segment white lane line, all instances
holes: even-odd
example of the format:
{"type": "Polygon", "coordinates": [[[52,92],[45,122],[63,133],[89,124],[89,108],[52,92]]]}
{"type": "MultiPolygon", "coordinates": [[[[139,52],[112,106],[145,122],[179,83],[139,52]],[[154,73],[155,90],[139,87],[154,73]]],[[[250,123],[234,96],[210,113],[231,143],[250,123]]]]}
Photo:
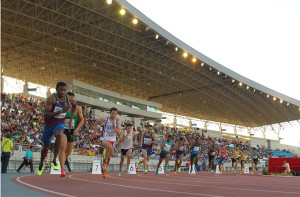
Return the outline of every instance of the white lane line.
{"type": "MultiPolygon", "coordinates": [[[[201,196],[218,197],[225,197],[223,196],[210,195],[206,194],[194,193],[185,192],[175,191],[167,190],[155,189],[143,187],[131,186],[119,184],[109,183],[94,181],[82,179],[77,178],[73,177],[75,175],[70,175],[69,178],[82,181],[94,183],[109,185],[121,187],[136,189],[147,190],[159,192],[173,193],[178,194],[193,195],[197,196],[201,196]]],[[[111,177],[110,175],[109,177],[111,177]]]]}
{"type": "MultiPolygon", "coordinates": [[[[267,190],[261,190],[253,189],[241,188],[223,187],[218,186],[217,188],[220,189],[220,188],[230,190],[243,190],[248,191],[261,192],[278,193],[295,194],[300,194],[300,193],[294,192],[281,191],[267,190]]],[[[198,187],[215,188],[216,188],[216,186],[212,186],[196,185],[189,184],[177,183],[170,183],[166,182],[150,181],[142,180],[143,182],[148,182],[161,183],[165,184],[180,185],[184,185],[198,187]]],[[[166,180],[170,181],[171,179],[158,178],[156,179],[166,180]]],[[[142,181],[141,180],[127,179],[125,180],[140,181],[142,181]]],[[[146,176],[138,175],[138,176],[147,178],[146,177],[146,176]]],[[[151,177],[147,177],[148,178],[152,178],[154,179],[156,178],[151,177]]],[[[119,178],[113,177],[111,177],[117,179],[119,178]]],[[[205,182],[204,180],[203,182],[205,182]]]]}
{"type": "Polygon", "coordinates": [[[27,176],[21,176],[21,177],[17,177],[17,178],[16,180],[20,183],[33,188],[47,192],[52,193],[58,195],[69,197],[77,197],[75,196],[66,194],[58,192],[57,192],[50,190],[49,190],[36,186],[26,183],[20,180],[22,177],[26,177],[27,176]]]}
{"type": "MultiPolygon", "coordinates": [[[[203,182],[207,183],[208,182],[221,183],[229,185],[235,185],[233,184],[248,186],[256,186],[260,183],[264,184],[260,186],[264,186],[280,188],[288,188],[292,189],[295,188],[299,188],[299,186],[297,187],[296,185],[295,187],[291,186],[282,186],[282,184],[278,183],[271,183],[269,184],[265,182],[258,182],[254,180],[245,180],[235,179],[235,181],[230,180],[230,181],[227,180],[222,177],[222,179],[207,179],[207,177],[203,177],[201,178],[180,176],[180,180],[183,181],[181,180],[188,182],[203,182]],[[251,183],[254,182],[256,183],[251,183]],[[206,180],[203,180],[204,179],[206,180]]],[[[170,177],[175,177],[173,176],[168,174],[165,176],[170,177]]],[[[173,179],[168,179],[171,180],[175,180],[173,179]]],[[[142,176],[145,177],[147,176],[142,176]]],[[[139,174],[138,176],[140,176],[139,174]]],[[[290,183],[289,185],[291,185],[290,183]]]]}
{"type": "MultiPolygon", "coordinates": [[[[261,178],[258,182],[257,180],[253,178],[251,179],[249,175],[249,179],[245,177],[246,178],[241,178],[241,176],[236,176],[240,178],[229,178],[225,176],[212,177],[208,176],[201,176],[201,174],[198,176],[193,175],[189,177],[187,176],[179,176],[177,177],[184,178],[198,180],[203,180],[204,177],[206,179],[204,180],[209,180],[213,181],[220,180],[220,177],[222,177],[222,181],[227,181],[227,180],[231,182],[235,182],[239,183],[242,181],[250,182],[252,181],[256,183],[260,183],[265,184],[267,183],[265,182],[270,180],[270,178],[267,178],[263,180],[261,178]]],[[[274,183],[272,182],[269,184],[274,186],[277,185],[282,185],[282,183],[289,183],[289,185],[294,184],[294,186],[298,186],[298,183],[291,183],[292,180],[286,181],[287,182],[280,180],[276,180],[281,182],[276,182],[274,183]]],[[[166,176],[171,177],[173,176],[169,174],[165,174],[167,175],[166,176]]],[[[275,179],[272,179],[273,182],[275,179]]],[[[300,187],[295,187],[298,188],[300,187]]],[[[296,180],[295,178],[294,180],[296,180]]]]}

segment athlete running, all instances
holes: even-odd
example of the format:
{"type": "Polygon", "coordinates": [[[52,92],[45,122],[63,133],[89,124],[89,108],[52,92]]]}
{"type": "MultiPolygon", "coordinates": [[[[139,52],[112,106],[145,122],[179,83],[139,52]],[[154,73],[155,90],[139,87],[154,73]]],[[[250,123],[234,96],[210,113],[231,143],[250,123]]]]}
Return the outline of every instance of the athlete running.
{"type": "Polygon", "coordinates": [[[243,171],[244,172],[245,163],[246,163],[248,156],[248,152],[247,154],[246,149],[243,149],[241,156],[241,169],[240,173],[241,175],[243,171]]]}
{"type": "Polygon", "coordinates": [[[165,165],[164,170],[167,171],[167,166],[169,161],[170,151],[173,147],[174,145],[172,141],[172,135],[168,135],[167,139],[164,140],[161,145],[161,149],[159,161],[157,166],[156,175],[158,175],[158,170],[160,166],[164,159],[166,159],[165,161],[165,165]]]}
{"type": "MultiPolygon", "coordinates": [[[[73,120],[71,124],[71,128],[69,128],[69,124],[70,120],[71,112],[67,112],[66,115],[65,128],[64,133],[67,137],[66,156],[67,159],[65,160],[67,161],[71,153],[74,146],[74,142],[75,142],[78,136],[78,133],[84,123],[84,120],[82,111],[81,107],[77,105],[76,107],[76,111],[73,117],[73,120]]],[[[74,93],[70,92],[68,92],[67,95],[71,97],[75,97],[74,93]]]]}
{"type": "Polygon", "coordinates": [[[182,158],[185,151],[186,150],[188,150],[188,145],[186,141],[185,142],[183,137],[180,137],[178,142],[177,142],[175,147],[176,153],[175,167],[174,171],[174,175],[176,175],[177,171],[181,170],[180,169],[181,164],[182,162],[182,158]]]}
{"type": "Polygon", "coordinates": [[[237,166],[240,154],[241,154],[241,150],[240,152],[238,144],[235,149],[232,150],[232,167],[234,167],[234,174],[236,174],[237,170],[237,166]]]}
{"type": "Polygon", "coordinates": [[[191,165],[190,173],[192,173],[193,170],[194,158],[196,158],[195,166],[198,162],[198,156],[200,149],[201,144],[200,143],[200,138],[197,137],[195,141],[193,143],[191,147],[190,165],[191,165]]]}
{"type": "Polygon", "coordinates": [[[226,158],[229,154],[229,153],[226,149],[224,145],[223,144],[221,151],[220,149],[219,155],[220,157],[218,162],[219,166],[219,172],[221,175],[222,171],[223,169],[225,172],[224,165],[225,161],[226,163],[226,158]]]}
{"type": "Polygon", "coordinates": [[[125,125],[125,131],[122,131],[120,137],[119,142],[121,145],[121,154],[120,167],[119,174],[117,175],[121,176],[122,171],[122,167],[125,157],[126,155],[127,157],[127,172],[129,172],[129,168],[133,146],[133,140],[134,142],[134,146],[136,146],[137,141],[137,137],[138,133],[133,131],[132,128],[132,123],[128,122],[126,122],[125,125]]]}
{"type": "MultiPolygon", "coordinates": [[[[59,170],[59,167],[56,162],[56,159],[59,153],[59,158],[61,169],[61,177],[65,176],[64,164],[66,159],[66,150],[67,138],[64,134],[65,126],[66,112],[71,110],[70,119],[73,119],[77,107],[76,102],[74,97],[69,97],[66,93],[67,89],[67,85],[63,82],[58,82],[56,86],[56,92],[48,97],[46,103],[44,114],[45,121],[44,122],[44,128],[42,136],[43,147],[41,151],[41,158],[40,163],[37,170],[37,175],[42,175],[45,157],[47,156],[53,136],[56,138],[54,146],[54,156],[51,165],[54,170],[59,170]]],[[[71,127],[71,122],[69,122],[69,127],[71,127]]]]}
{"type": "Polygon", "coordinates": [[[142,136],[142,139],[140,141],[140,147],[142,142],[142,152],[143,158],[144,158],[142,162],[143,162],[144,166],[144,172],[146,175],[148,171],[147,168],[147,162],[148,162],[153,151],[152,147],[154,143],[155,144],[157,145],[158,143],[156,136],[156,134],[151,131],[153,131],[153,127],[152,125],[148,125],[146,132],[143,132],[141,136],[142,136]]]}
{"type": "Polygon", "coordinates": [[[96,132],[98,124],[101,123],[105,123],[104,126],[100,139],[102,144],[106,150],[105,161],[103,164],[102,169],[103,173],[103,177],[106,178],[106,169],[108,164],[110,163],[111,157],[114,151],[113,149],[115,145],[117,135],[120,135],[121,123],[121,121],[117,118],[118,110],[115,108],[111,108],[110,111],[110,116],[106,117],[102,117],[96,120],[94,125],[94,129],[96,132]]]}
{"type": "Polygon", "coordinates": [[[254,169],[256,172],[257,163],[258,165],[258,160],[261,156],[260,155],[257,151],[256,148],[253,148],[252,156],[251,160],[252,158],[252,170],[251,174],[253,175],[254,173],[254,169]]]}
{"type": "Polygon", "coordinates": [[[209,162],[209,167],[211,172],[213,172],[214,166],[214,162],[216,154],[215,147],[216,146],[212,143],[209,148],[208,152],[209,162]]]}

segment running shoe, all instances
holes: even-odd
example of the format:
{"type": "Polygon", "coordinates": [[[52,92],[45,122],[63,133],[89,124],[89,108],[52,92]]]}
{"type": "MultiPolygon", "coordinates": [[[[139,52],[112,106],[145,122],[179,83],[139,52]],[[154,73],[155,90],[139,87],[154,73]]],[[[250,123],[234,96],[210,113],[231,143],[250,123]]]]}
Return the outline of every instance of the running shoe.
{"type": "Polygon", "coordinates": [[[43,166],[40,171],[39,167],[40,168],[38,165],[37,171],[37,175],[40,175],[38,176],[42,175],[43,170],[43,166]]]}
{"type": "Polygon", "coordinates": [[[191,167],[190,172],[191,174],[193,171],[191,167]]]}
{"type": "Polygon", "coordinates": [[[54,170],[59,170],[59,167],[56,162],[54,163],[55,162],[51,162],[51,165],[54,170]]]}
{"type": "Polygon", "coordinates": [[[120,170],[118,173],[118,176],[121,176],[122,172],[120,170]]]}
{"type": "Polygon", "coordinates": [[[144,172],[146,175],[148,171],[146,170],[144,170],[144,172]]]}
{"type": "Polygon", "coordinates": [[[180,172],[180,168],[178,168],[178,172],[180,172]]]}
{"type": "Polygon", "coordinates": [[[234,174],[236,174],[236,171],[234,171],[234,174]]]}
{"type": "Polygon", "coordinates": [[[139,168],[142,163],[142,160],[140,160],[138,164],[138,166],[139,168]]]}
{"type": "Polygon", "coordinates": [[[158,176],[158,170],[156,170],[156,176],[158,176]]]}
{"type": "Polygon", "coordinates": [[[240,174],[242,174],[242,171],[240,171],[240,174]]]}
{"type": "Polygon", "coordinates": [[[61,170],[61,177],[65,177],[66,175],[65,170],[61,170]]]}
{"type": "Polygon", "coordinates": [[[251,176],[252,175],[255,173],[251,172],[251,176]]]}
{"type": "Polygon", "coordinates": [[[176,176],[176,171],[174,171],[174,176],[176,176]]]}
{"type": "Polygon", "coordinates": [[[104,178],[106,178],[106,168],[107,164],[105,162],[102,167],[103,177],[104,178]]]}
{"type": "Polygon", "coordinates": [[[168,172],[166,171],[168,171],[166,167],[164,167],[164,171],[168,172]]]}
{"type": "Polygon", "coordinates": [[[210,171],[213,173],[213,170],[210,171]]]}

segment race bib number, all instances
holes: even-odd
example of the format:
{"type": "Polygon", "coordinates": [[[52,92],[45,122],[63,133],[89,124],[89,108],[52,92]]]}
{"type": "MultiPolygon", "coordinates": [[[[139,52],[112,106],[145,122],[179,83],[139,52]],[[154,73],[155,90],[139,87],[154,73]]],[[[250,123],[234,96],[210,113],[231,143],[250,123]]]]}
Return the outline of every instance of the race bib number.
{"type": "Polygon", "coordinates": [[[182,151],[184,150],[184,146],[180,146],[179,150],[182,151]]]}
{"type": "Polygon", "coordinates": [[[200,149],[200,147],[196,146],[194,146],[193,151],[199,151],[200,149]]]}
{"type": "Polygon", "coordinates": [[[168,152],[170,150],[171,146],[167,144],[165,144],[164,150],[168,152]]]}
{"type": "Polygon", "coordinates": [[[115,136],[115,132],[107,132],[107,136],[110,137],[114,137],[115,136]]]}
{"type": "Polygon", "coordinates": [[[214,156],[215,156],[215,152],[211,152],[211,155],[214,156]]]}
{"type": "Polygon", "coordinates": [[[153,139],[149,138],[144,138],[144,144],[147,145],[151,145],[151,140],[153,139]]]}
{"type": "MultiPolygon", "coordinates": [[[[55,116],[55,118],[56,118],[60,119],[65,118],[66,114],[67,113],[62,113],[60,114],[55,116]]],[[[55,107],[53,112],[57,112],[62,110],[63,108],[56,106],[55,107]]]]}
{"type": "MultiPolygon", "coordinates": [[[[69,129],[69,123],[70,119],[66,119],[65,122],[65,129],[69,129]]],[[[74,129],[74,121],[72,121],[72,124],[70,129],[74,129]]]]}

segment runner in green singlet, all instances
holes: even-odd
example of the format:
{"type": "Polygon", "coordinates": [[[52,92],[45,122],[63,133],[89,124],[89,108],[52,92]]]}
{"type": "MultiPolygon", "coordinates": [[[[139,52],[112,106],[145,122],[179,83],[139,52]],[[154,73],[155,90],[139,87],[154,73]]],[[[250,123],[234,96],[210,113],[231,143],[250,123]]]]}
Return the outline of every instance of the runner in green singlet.
{"type": "MultiPolygon", "coordinates": [[[[66,157],[67,158],[69,157],[71,153],[74,146],[74,143],[78,136],[78,133],[80,129],[84,123],[84,120],[81,107],[77,105],[76,107],[76,111],[73,117],[72,125],[71,128],[69,128],[69,124],[71,112],[67,112],[66,114],[65,127],[64,133],[67,137],[66,157]]],[[[70,96],[71,96],[75,97],[74,93],[70,92],[66,93],[70,96]]]]}

